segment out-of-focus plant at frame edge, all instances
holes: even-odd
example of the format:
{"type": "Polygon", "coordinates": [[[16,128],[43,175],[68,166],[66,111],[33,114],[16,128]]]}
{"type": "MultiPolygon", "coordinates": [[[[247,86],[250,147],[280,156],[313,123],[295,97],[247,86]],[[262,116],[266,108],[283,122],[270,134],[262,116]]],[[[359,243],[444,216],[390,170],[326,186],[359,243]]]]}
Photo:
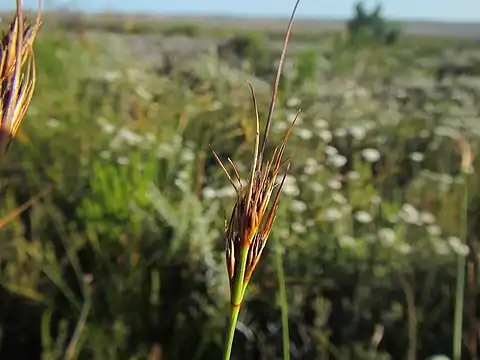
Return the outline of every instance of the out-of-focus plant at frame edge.
{"type": "MultiPolygon", "coordinates": [[[[2,162],[12,141],[17,135],[33,96],[36,85],[36,68],[34,50],[33,46],[41,25],[41,1],[39,1],[36,21],[30,24],[23,13],[22,0],[16,0],[16,12],[9,26],[3,34],[0,46],[0,115],[1,119],[0,126],[0,161],[2,162]]],[[[48,185],[43,191],[12,211],[0,221],[0,228],[16,217],[30,206],[40,197],[51,191],[48,185]]]]}

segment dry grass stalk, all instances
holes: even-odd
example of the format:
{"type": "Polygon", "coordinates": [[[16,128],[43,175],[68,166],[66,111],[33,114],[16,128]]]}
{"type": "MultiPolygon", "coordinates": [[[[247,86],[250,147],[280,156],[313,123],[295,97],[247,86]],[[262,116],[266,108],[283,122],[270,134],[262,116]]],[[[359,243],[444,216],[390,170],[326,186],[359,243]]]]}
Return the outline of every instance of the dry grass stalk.
{"type": "Polygon", "coordinates": [[[13,210],[5,216],[2,218],[0,218],[0,229],[4,227],[4,226],[18,217],[22,213],[25,211],[34,204],[41,198],[48,194],[51,190],[51,186],[47,185],[41,192],[36,195],[32,197],[27,201],[13,210]]]}
{"type": "Polygon", "coordinates": [[[39,9],[35,23],[29,24],[23,13],[21,0],[17,0],[17,11],[7,31],[3,34],[0,46],[0,113],[1,117],[0,134],[0,144],[2,155],[6,152],[11,141],[16,135],[33,96],[36,82],[36,72],[33,45],[37,34],[41,25],[41,4],[39,1],[39,9]]]}
{"type": "Polygon", "coordinates": [[[246,185],[242,185],[239,173],[231,159],[227,159],[233,168],[234,176],[229,173],[214,150],[214,156],[236,191],[237,199],[229,221],[225,221],[226,255],[226,260],[230,284],[231,303],[233,307],[240,307],[244,293],[252,274],[260,259],[275,219],[280,194],[289,167],[288,160],[283,158],[284,152],[298,114],[288,129],[282,142],[276,147],[270,160],[265,161],[265,155],[267,142],[274,109],[287,46],[291,31],[295,12],[298,5],[297,1],[288,25],[272,93],[265,129],[260,141],[260,120],[254,88],[249,84],[254,105],[256,120],[256,132],[252,162],[248,181],[246,185]],[[276,181],[283,169],[285,172],[279,184],[276,181]]]}

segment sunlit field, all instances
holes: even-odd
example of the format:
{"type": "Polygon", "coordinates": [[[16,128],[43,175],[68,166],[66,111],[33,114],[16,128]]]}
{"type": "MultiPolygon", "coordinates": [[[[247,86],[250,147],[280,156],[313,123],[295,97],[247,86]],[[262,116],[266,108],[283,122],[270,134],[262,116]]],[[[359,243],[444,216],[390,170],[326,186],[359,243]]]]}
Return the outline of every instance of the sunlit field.
{"type": "MultiPolygon", "coordinates": [[[[221,359],[228,320],[229,292],[225,261],[224,218],[230,215],[236,193],[215,160],[210,145],[228,165],[227,158],[233,158],[243,180],[247,180],[255,137],[255,114],[247,82],[254,84],[262,122],[267,114],[275,71],[287,21],[274,30],[182,23],[156,23],[152,20],[106,17],[103,22],[47,14],[35,46],[37,89],[21,129],[3,165],[1,216],[51,185],[52,191],[1,230],[0,245],[0,359],[187,360],[221,359]]],[[[288,323],[288,351],[291,359],[422,360],[441,353],[452,358],[456,312],[463,303],[462,359],[473,359],[477,351],[478,251],[480,195],[475,157],[480,140],[480,43],[477,38],[403,34],[391,46],[372,41],[350,43],[344,25],[326,31],[299,23],[294,28],[281,81],[268,152],[280,142],[298,109],[302,110],[286,150],[291,166],[283,188],[273,231],[249,287],[237,327],[232,359],[285,359],[285,328],[288,323]],[[456,283],[466,267],[464,292],[456,283]]]]}

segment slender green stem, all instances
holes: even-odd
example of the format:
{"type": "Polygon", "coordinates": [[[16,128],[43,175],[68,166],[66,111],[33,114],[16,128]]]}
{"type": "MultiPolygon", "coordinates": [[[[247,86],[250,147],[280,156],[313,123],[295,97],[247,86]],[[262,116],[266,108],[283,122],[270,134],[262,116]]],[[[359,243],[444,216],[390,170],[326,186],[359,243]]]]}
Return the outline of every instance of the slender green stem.
{"type": "Polygon", "coordinates": [[[234,282],[232,286],[231,303],[231,314],[230,319],[227,339],[225,345],[223,360],[230,360],[236,326],[241,305],[246,288],[245,278],[247,258],[248,254],[248,246],[243,246],[241,249],[240,259],[238,264],[239,268],[238,275],[235,275],[234,282]]]}
{"type": "Polygon", "coordinates": [[[92,278],[91,276],[85,276],[83,280],[84,282],[84,303],[80,315],[78,322],[73,335],[69,343],[65,353],[65,359],[68,360],[74,359],[77,357],[78,347],[81,339],[80,338],[82,334],[85,330],[87,319],[89,313],[91,308],[92,298],[92,290],[91,286],[92,278]]]}
{"type": "Polygon", "coordinates": [[[459,254],[457,264],[457,273],[456,296],[455,304],[454,325],[454,331],[453,354],[453,360],[461,360],[462,331],[463,319],[464,288],[465,278],[465,257],[463,254],[459,254]]]}
{"type": "MultiPolygon", "coordinates": [[[[457,277],[455,306],[454,321],[453,353],[453,360],[460,360],[461,358],[462,337],[463,319],[464,295],[465,289],[465,278],[466,256],[461,253],[458,256],[456,277],[457,277]]],[[[463,242],[466,243],[468,223],[468,172],[463,170],[464,189],[462,203],[460,224],[462,231],[461,237],[463,242]]]]}
{"type": "Polygon", "coordinates": [[[276,242],[276,252],[276,264],[279,286],[279,293],[281,310],[282,328],[283,357],[283,360],[290,360],[290,337],[289,333],[288,312],[288,304],[286,292],[285,279],[283,264],[282,248],[279,239],[275,236],[276,242]]]}
{"type": "Polygon", "coordinates": [[[233,343],[234,336],[240,308],[240,306],[232,306],[231,309],[231,314],[229,326],[228,335],[225,347],[223,360],[228,360],[230,359],[233,343]]]}

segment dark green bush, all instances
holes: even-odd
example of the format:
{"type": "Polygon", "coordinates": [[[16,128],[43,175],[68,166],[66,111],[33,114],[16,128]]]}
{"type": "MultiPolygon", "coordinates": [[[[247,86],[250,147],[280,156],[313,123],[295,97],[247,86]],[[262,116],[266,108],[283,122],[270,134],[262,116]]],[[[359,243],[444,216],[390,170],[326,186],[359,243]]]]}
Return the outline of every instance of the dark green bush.
{"type": "Polygon", "coordinates": [[[382,16],[382,5],[378,4],[370,13],[365,8],[364,1],[358,1],[355,6],[355,12],[353,18],[347,22],[347,30],[350,43],[356,46],[362,46],[370,44],[387,45],[392,45],[398,42],[401,33],[399,28],[393,25],[382,16]]]}

